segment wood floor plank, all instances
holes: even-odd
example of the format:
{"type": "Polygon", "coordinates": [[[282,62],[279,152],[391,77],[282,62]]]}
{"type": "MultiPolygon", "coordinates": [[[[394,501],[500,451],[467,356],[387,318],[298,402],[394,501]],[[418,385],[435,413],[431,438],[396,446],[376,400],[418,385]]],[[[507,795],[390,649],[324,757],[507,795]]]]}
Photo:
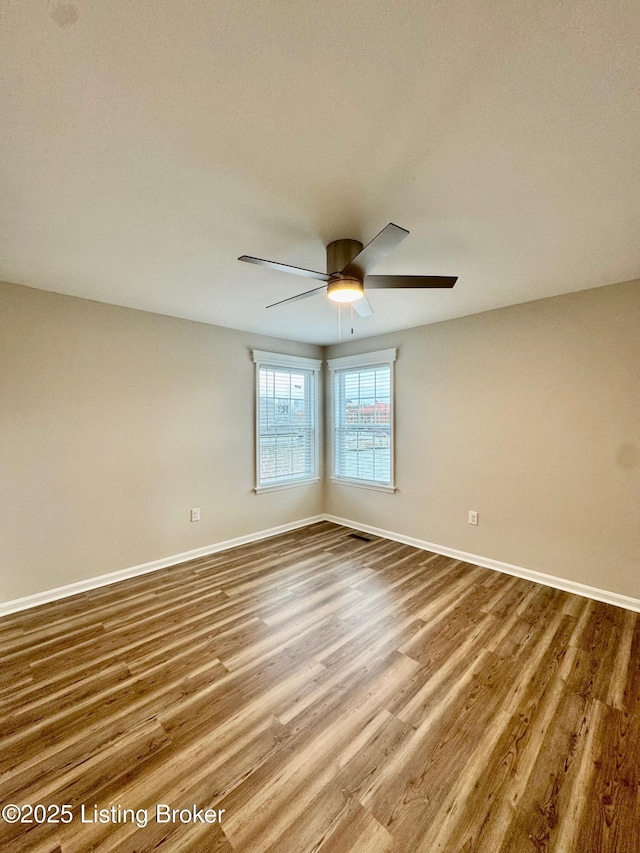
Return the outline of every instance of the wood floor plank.
{"type": "Polygon", "coordinates": [[[140,853],[145,850],[166,853],[502,853],[638,853],[640,814],[640,625],[637,614],[399,543],[324,522],[204,557],[0,619],[0,800],[4,803],[70,804],[74,817],[70,824],[0,823],[2,853],[140,853]],[[131,819],[80,820],[83,805],[87,810],[117,808],[146,815],[144,826],[131,819]],[[221,820],[158,820],[158,802],[190,817],[190,808],[216,810],[221,820]]]}
{"type": "Polygon", "coordinates": [[[584,792],[584,800],[581,818],[574,831],[576,849],[583,849],[588,842],[603,853],[631,853],[639,848],[640,810],[638,806],[640,787],[640,720],[601,703],[602,713],[595,723],[592,749],[590,778],[584,792]]]}

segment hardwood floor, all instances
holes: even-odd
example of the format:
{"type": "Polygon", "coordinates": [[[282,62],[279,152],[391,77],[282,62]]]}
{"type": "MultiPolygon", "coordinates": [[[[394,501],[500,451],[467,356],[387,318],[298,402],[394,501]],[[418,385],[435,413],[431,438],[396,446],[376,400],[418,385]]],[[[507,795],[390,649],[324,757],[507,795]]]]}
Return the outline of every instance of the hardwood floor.
{"type": "Polygon", "coordinates": [[[636,614],[375,537],[367,542],[335,524],[323,523],[0,619],[3,679],[0,688],[0,803],[70,805],[70,823],[0,824],[2,853],[63,853],[159,851],[393,853],[540,853],[637,853],[640,849],[640,625],[636,614]],[[175,809],[211,809],[207,816],[184,812],[166,823],[157,803],[175,809]]]}

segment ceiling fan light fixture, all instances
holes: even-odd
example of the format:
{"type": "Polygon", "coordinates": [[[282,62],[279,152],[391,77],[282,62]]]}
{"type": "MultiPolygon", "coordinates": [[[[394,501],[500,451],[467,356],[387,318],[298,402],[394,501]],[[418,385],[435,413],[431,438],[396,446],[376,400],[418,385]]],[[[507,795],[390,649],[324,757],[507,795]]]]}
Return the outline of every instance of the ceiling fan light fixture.
{"type": "MultiPolygon", "coordinates": [[[[326,273],[250,256],[242,255],[238,260],[326,282],[326,294],[334,302],[340,304],[355,304],[355,310],[362,318],[370,315],[374,312],[365,292],[364,281],[368,289],[435,288],[452,288],[457,280],[457,276],[411,275],[371,275],[371,269],[409,235],[409,231],[390,222],[365,246],[359,241],[350,238],[335,240],[327,245],[326,273]]],[[[305,299],[325,290],[323,285],[265,306],[270,308],[301,299],[305,299]]]]}
{"type": "Polygon", "coordinates": [[[333,301],[339,303],[353,303],[360,299],[364,296],[364,286],[362,282],[357,279],[348,277],[343,277],[329,282],[327,288],[327,296],[333,301]]]}

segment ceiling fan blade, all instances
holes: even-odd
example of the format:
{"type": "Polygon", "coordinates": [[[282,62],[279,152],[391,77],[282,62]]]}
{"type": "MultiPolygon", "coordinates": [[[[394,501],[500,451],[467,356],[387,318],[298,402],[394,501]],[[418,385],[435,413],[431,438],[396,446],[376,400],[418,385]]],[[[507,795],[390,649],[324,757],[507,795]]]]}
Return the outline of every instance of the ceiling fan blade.
{"type": "Polygon", "coordinates": [[[266,306],[266,308],[274,307],[278,305],[307,298],[318,292],[326,289],[324,285],[313,289],[277,302],[266,306]]]}
{"type": "Polygon", "coordinates": [[[328,274],[267,260],[245,255],[238,257],[238,260],[294,274],[323,281],[328,282],[330,277],[328,274]]]}
{"type": "Polygon", "coordinates": [[[349,263],[342,271],[342,273],[362,278],[393,249],[409,235],[409,231],[390,222],[386,227],[368,243],[349,263]]]}
{"type": "Polygon", "coordinates": [[[369,316],[373,314],[373,309],[365,294],[363,297],[353,303],[353,308],[359,316],[364,317],[369,316]]]}
{"type": "Polygon", "coordinates": [[[365,284],[367,289],[375,288],[380,289],[386,288],[390,289],[409,288],[452,288],[455,284],[457,280],[457,276],[416,276],[394,275],[381,275],[379,276],[367,276],[365,284]]]}

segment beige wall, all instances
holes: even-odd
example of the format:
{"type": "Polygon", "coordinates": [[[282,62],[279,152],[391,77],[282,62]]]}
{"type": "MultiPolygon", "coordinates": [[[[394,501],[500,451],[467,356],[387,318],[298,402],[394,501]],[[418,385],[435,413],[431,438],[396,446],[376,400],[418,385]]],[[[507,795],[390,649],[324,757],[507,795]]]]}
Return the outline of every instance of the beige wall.
{"type": "Polygon", "coordinates": [[[632,282],[535,302],[329,348],[328,358],[396,346],[396,495],[340,485],[326,485],[325,510],[331,514],[456,549],[623,594],[640,598],[640,282],[632,282]],[[479,527],[469,526],[466,515],[471,508],[479,512],[479,527]]]}
{"type": "Polygon", "coordinates": [[[254,368],[250,355],[253,347],[320,358],[321,349],[10,285],[0,285],[0,601],[7,601],[326,512],[355,521],[571,580],[640,598],[640,286],[637,282],[577,293],[326,349],[327,357],[396,346],[396,495],[326,484],[254,495],[254,368]],[[466,523],[469,508],[481,513],[477,529],[466,523]],[[202,522],[189,523],[190,507],[201,506],[202,522]]]}
{"type": "Polygon", "coordinates": [[[10,600],[315,515],[322,511],[322,487],[318,485],[255,495],[254,486],[254,366],[250,356],[253,347],[319,358],[321,349],[11,285],[0,285],[0,601],[10,600]],[[191,524],[189,514],[191,507],[200,506],[203,520],[191,524]]]}

